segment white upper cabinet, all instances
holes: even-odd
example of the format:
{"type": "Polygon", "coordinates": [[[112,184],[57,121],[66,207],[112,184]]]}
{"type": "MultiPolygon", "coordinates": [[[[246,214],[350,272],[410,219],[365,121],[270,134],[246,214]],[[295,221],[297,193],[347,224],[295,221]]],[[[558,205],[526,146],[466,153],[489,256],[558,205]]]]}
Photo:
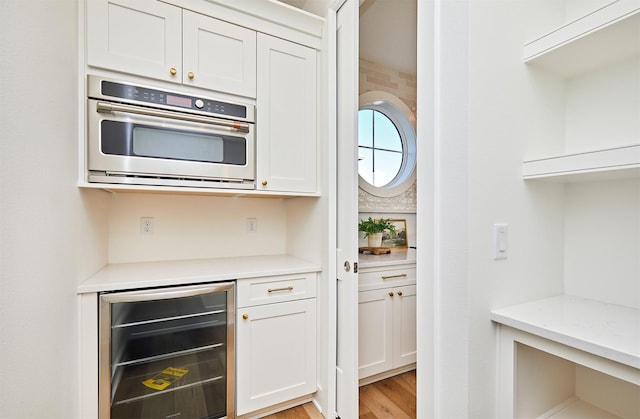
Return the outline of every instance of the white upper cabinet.
{"type": "Polygon", "coordinates": [[[142,2],[134,0],[99,0],[87,2],[87,62],[91,66],[136,74],[167,81],[178,81],[182,73],[182,9],[159,2],[142,2]]]}
{"type": "Polygon", "coordinates": [[[249,97],[256,97],[256,32],[203,15],[185,10],[183,14],[183,83],[199,87],[227,92],[249,97]]]}
{"type": "Polygon", "coordinates": [[[128,0],[104,0],[87,2],[88,34],[87,57],[88,65],[191,86],[254,98],[256,94],[256,32],[248,29],[160,2],[143,2],[128,0]]]}
{"type": "Polygon", "coordinates": [[[316,53],[314,49],[263,34],[258,34],[257,87],[257,160],[257,190],[270,191],[292,191],[304,193],[315,193],[317,189],[317,80],[316,53]]]}

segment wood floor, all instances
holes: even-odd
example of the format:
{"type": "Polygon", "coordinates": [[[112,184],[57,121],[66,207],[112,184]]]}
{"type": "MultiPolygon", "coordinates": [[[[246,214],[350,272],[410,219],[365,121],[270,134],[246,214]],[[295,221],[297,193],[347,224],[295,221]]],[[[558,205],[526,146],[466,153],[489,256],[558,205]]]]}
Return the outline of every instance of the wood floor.
{"type": "MultiPolygon", "coordinates": [[[[405,419],[416,418],[416,371],[415,370],[360,387],[359,419],[405,419]]],[[[311,402],[301,406],[271,415],[267,416],[266,419],[322,419],[323,417],[315,408],[311,402]]]]}

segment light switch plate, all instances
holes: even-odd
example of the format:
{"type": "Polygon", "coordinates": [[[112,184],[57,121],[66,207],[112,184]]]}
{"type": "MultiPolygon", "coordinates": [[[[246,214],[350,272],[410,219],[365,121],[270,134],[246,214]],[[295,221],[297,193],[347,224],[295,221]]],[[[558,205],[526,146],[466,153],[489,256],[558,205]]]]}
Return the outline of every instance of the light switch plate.
{"type": "Polygon", "coordinates": [[[498,260],[507,259],[508,241],[508,225],[503,223],[494,224],[493,232],[494,238],[494,260],[498,260]]]}

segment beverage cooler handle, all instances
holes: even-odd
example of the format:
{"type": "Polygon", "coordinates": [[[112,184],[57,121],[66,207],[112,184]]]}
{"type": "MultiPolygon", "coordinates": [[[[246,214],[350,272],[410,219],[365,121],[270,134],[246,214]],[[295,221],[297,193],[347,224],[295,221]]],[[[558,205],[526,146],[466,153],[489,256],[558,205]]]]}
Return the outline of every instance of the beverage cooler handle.
{"type": "Polygon", "coordinates": [[[233,283],[223,283],[213,286],[204,287],[200,286],[171,289],[146,290],[109,294],[104,294],[101,296],[104,301],[110,303],[133,302],[170,299],[195,296],[215,292],[219,292],[227,290],[233,287],[233,283]]]}
{"type": "Polygon", "coordinates": [[[113,113],[117,112],[150,116],[162,118],[166,118],[192,122],[202,123],[224,128],[230,131],[239,132],[249,132],[249,126],[238,122],[232,122],[186,114],[164,111],[125,105],[101,102],[97,102],[96,107],[96,111],[100,113],[113,113]]]}

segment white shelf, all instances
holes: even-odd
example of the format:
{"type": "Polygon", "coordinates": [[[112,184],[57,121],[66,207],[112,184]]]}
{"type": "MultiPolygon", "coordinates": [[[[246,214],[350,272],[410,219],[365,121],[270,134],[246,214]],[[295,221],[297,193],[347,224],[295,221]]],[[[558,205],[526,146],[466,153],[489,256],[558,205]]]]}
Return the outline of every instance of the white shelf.
{"type": "Polygon", "coordinates": [[[564,76],[569,77],[591,70],[604,65],[640,55],[640,0],[618,0],[608,5],[559,28],[525,45],[524,50],[524,61],[536,65],[564,76]]]}
{"type": "Polygon", "coordinates": [[[604,303],[598,301],[563,295],[491,311],[491,319],[496,322],[610,360],[635,368],[640,370],[640,310],[628,307],[604,303]]]}
{"type": "Polygon", "coordinates": [[[523,179],[541,179],[565,182],[599,180],[640,177],[640,144],[565,155],[527,161],[523,162],[523,179]]]}
{"type": "Polygon", "coordinates": [[[581,419],[588,418],[611,419],[619,418],[617,416],[605,410],[599,408],[575,397],[573,397],[563,402],[536,418],[539,419],[581,419]]]}

